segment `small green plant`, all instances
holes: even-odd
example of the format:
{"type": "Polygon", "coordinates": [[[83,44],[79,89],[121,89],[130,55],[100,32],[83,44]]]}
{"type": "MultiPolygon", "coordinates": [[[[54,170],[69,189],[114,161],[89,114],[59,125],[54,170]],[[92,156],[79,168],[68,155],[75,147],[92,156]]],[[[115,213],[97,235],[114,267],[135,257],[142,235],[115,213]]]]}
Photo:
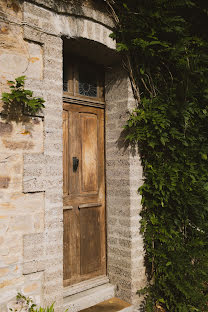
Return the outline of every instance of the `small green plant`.
{"type": "MultiPolygon", "coordinates": [[[[49,307],[44,308],[40,307],[36,309],[34,309],[34,312],[54,312],[55,311],[54,308],[54,303],[49,307]]],[[[32,310],[31,312],[33,312],[32,310]]]]}
{"type": "Polygon", "coordinates": [[[12,312],[19,312],[27,310],[29,312],[35,312],[36,305],[30,297],[27,297],[22,294],[19,291],[16,297],[16,305],[18,305],[14,308],[12,308],[8,309],[12,312]]]}
{"type": "Polygon", "coordinates": [[[21,121],[23,115],[33,115],[37,113],[46,106],[44,106],[44,99],[39,97],[35,97],[33,96],[33,92],[30,90],[25,90],[24,86],[25,84],[25,76],[21,76],[17,78],[16,77],[15,81],[7,81],[10,86],[11,93],[5,93],[7,92],[2,93],[2,100],[4,104],[2,114],[9,115],[11,115],[9,119],[12,120],[21,121]],[[12,117],[11,116],[16,116],[14,117],[16,118],[12,117]]]}
{"type": "MultiPolygon", "coordinates": [[[[30,297],[27,297],[23,294],[19,292],[16,297],[16,304],[18,305],[18,309],[16,308],[10,308],[9,310],[12,312],[18,312],[25,311],[25,310],[29,312],[55,312],[54,308],[54,304],[55,302],[49,307],[44,308],[40,307],[38,308],[37,306],[30,297]]],[[[68,309],[64,311],[67,312],[68,310],[68,309]]]]}

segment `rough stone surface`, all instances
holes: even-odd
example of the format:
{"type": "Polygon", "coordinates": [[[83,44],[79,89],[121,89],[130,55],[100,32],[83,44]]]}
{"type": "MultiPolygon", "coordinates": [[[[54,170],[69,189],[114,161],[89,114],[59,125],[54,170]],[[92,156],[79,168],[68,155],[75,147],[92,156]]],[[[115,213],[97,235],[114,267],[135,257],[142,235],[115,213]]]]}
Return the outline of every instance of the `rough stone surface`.
{"type": "MultiPolygon", "coordinates": [[[[20,123],[6,121],[4,115],[0,116],[0,278],[0,311],[5,312],[15,305],[15,296],[19,290],[27,295],[32,296],[35,302],[44,306],[56,302],[56,312],[63,312],[63,246],[62,161],[62,65],[63,48],[62,35],[66,38],[83,38],[93,42],[101,43],[109,51],[115,49],[115,42],[108,36],[112,31],[113,23],[105,10],[105,6],[99,7],[98,1],[81,1],[79,5],[71,0],[68,4],[56,0],[46,1],[42,0],[30,1],[11,1],[9,6],[6,0],[0,0],[0,93],[9,91],[7,80],[12,80],[21,75],[26,75],[26,88],[33,91],[34,95],[43,97],[46,102],[44,112],[26,122],[20,123]]],[[[107,216],[108,274],[112,284],[117,286],[117,297],[138,305],[136,290],[144,284],[143,252],[142,241],[139,232],[139,222],[140,199],[136,191],[142,180],[142,173],[140,163],[135,151],[124,145],[122,127],[128,115],[127,111],[135,105],[127,75],[118,68],[112,68],[106,75],[106,164],[107,186],[107,216]]],[[[2,110],[2,103],[0,99],[0,114],[2,110]]]]}
{"type": "MultiPolygon", "coordinates": [[[[0,128],[0,148],[1,152],[0,161],[0,255],[0,310],[5,311],[14,304],[14,298],[19,290],[27,295],[31,295],[37,304],[46,305],[56,301],[57,311],[62,309],[63,294],[62,289],[62,244],[62,151],[62,132],[52,128],[51,115],[59,130],[62,126],[62,39],[55,36],[41,35],[42,41],[34,34],[30,38],[25,38],[22,28],[9,22],[12,11],[16,22],[20,24],[25,14],[16,14],[11,7],[9,13],[7,7],[3,6],[4,1],[0,1],[0,7],[5,9],[5,22],[0,25],[0,66],[1,70],[0,77],[0,92],[10,91],[6,80],[11,80],[21,75],[27,75],[26,88],[33,90],[35,95],[45,97],[47,110],[44,117],[36,117],[25,123],[7,122],[1,119],[0,128]],[[59,58],[54,59],[53,49],[59,52],[59,58]],[[54,142],[59,142],[60,146],[58,151],[54,149],[54,142]],[[51,69],[55,69],[52,77],[48,74],[51,69]],[[56,169],[54,162],[55,158],[57,162],[56,169]],[[51,131],[47,126],[51,123],[51,131]],[[56,214],[50,213],[53,209],[56,214]],[[52,288],[53,283],[56,287],[52,288]]],[[[30,27],[30,31],[35,33],[34,29],[30,27]]],[[[31,20],[33,26],[36,20],[31,20]]]]}
{"type": "Polygon", "coordinates": [[[110,282],[116,285],[117,296],[138,306],[140,304],[140,300],[136,294],[137,290],[145,285],[145,274],[143,262],[143,243],[139,231],[139,213],[141,208],[140,199],[137,193],[137,189],[142,183],[142,170],[139,158],[136,152],[131,146],[127,146],[124,139],[125,135],[123,127],[128,117],[128,112],[135,108],[135,103],[130,86],[130,82],[125,72],[119,67],[110,69],[106,74],[106,162],[107,216],[108,238],[107,242],[108,258],[108,271],[110,282]]]}
{"type": "MultiPolygon", "coordinates": [[[[64,13],[70,16],[73,16],[81,18],[86,18],[94,20],[98,23],[103,24],[110,28],[114,28],[114,24],[111,18],[108,13],[107,9],[107,5],[102,1],[84,0],[78,0],[80,1],[74,0],[65,1],[55,0],[46,1],[42,0],[33,0],[33,2],[47,9],[49,9],[56,12],[57,13],[64,13]]],[[[37,7],[36,11],[40,13],[42,18],[43,16],[37,7]]],[[[28,0],[26,1],[29,3],[32,1],[28,0]]]]}
{"type": "Polygon", "coordinates": [[[80,18],[76,18],[77,13],[72,13],[70,3],[66,11],[74,16],[66,15],[62,15],[54,14],[54,12],[46,9],[35,6],[25,0],[24,5],[24,22],[25,20],[24,37],[30,40],[36,36],[41,43],[45,43],[43,39],[45,33],[46,34],[56,36],[60,36],[64,35],[70,38],[84,38],[98,42],[104,44],[113,50],[115,47],[115,43],[109,36],[112,32],[112,28],[109,28],[108,24],[104,18],[103,13],[98,12],[97,14],[93,14],[93,19],[87,19],[82,16],[87,16],[91,17],[91,13],[92,9],[84,6],[80,8],[80,18]],[[31,28],[30,25],[34,18],[38,22],[35,33],[31,28]],[[39,29],[39,35],[37,33],[39,29]]]}

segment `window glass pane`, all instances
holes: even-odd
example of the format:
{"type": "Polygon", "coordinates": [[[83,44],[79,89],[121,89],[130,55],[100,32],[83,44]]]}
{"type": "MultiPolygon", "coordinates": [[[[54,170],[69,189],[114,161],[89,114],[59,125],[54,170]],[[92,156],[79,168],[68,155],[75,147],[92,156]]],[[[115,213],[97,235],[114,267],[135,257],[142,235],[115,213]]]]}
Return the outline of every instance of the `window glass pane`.
{"type": "Polygon", "coordinates": [[[67,71],[65,67],[64,66],[63,75],[63,91],[67,92],[68,90],[68,82],[67,71]]]}
{"type": "Polygon", "coordinates": [[[97,97],[97,81],[96,72],[93,70],[89,68],[84,66],[79,68],[79,94],[82,95],[92,97],[97,97]]]}
{"type": "Polygon", "coordinates": [[[68,81],[63,81],[63,91],[67,92],[68,90],[68,81]]]}

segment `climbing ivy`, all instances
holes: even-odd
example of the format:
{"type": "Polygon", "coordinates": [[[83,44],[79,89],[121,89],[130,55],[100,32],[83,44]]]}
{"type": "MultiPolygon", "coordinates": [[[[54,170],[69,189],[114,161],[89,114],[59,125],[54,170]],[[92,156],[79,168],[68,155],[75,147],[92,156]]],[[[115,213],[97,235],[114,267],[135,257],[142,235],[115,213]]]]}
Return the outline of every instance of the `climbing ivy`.
{"type": "Polygon", "coordinates": [[[138,144],[143,169],[144,183],[138,190],[142,197],[141,227],[143,233],[146,256],[145,261],[148,277],[148,286],[138,292],[145,294],[144,307],[145,311],[166,311],[175,312],[208,311],[208,66],[208,31],[207,33],[208,13],[207,0],[177,0],[173,1],[161,0],[111,0],[107,2],[115,19],[116,29],[111,36],[117,40],[117,48],[124,57],[124,62],[129,71],[133,89],[138,105],[136,109],[130,116],[125,128],[128,132],[127,138],[131,144],[138,144]]]}

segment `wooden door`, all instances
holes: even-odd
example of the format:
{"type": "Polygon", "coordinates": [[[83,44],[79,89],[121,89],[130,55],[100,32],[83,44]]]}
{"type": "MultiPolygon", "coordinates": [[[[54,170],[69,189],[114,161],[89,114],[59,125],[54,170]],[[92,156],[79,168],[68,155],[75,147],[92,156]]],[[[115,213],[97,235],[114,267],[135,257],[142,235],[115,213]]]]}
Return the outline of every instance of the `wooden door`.
{"type": "Polygon", "coordinates": [[[63,120],[64,168],[64,286],[74,284],[106,273],[106,258],[105,235],[105,191],[104,168],[104,110],[101,108],[72,104],[64,103],[63,120]]]}

